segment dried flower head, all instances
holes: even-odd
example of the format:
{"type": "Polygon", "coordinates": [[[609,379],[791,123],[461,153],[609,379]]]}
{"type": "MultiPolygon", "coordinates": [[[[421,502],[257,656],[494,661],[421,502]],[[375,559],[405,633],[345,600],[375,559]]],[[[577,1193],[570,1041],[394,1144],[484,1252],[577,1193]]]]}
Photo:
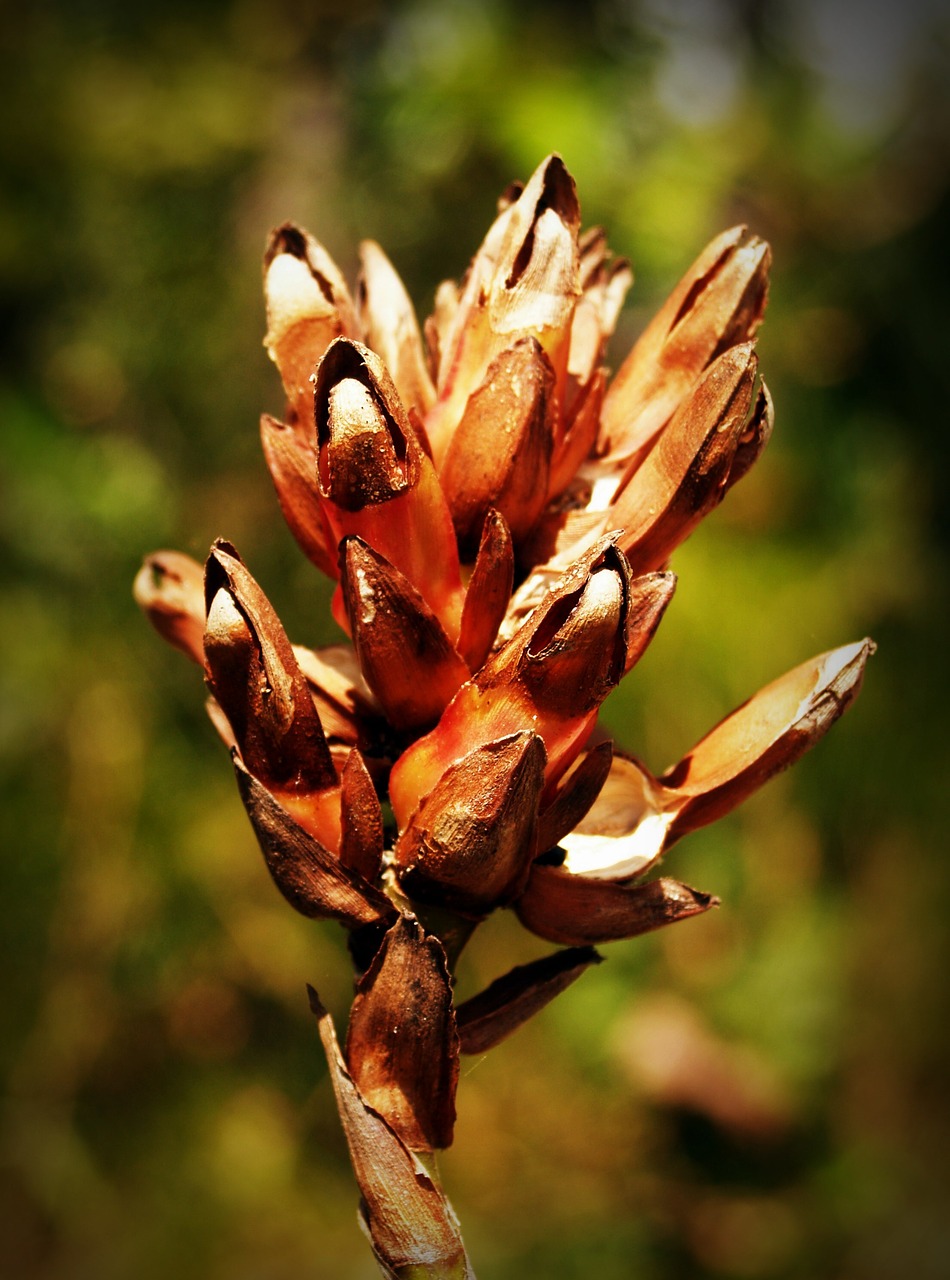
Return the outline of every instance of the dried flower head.
{"type": "Polygon", "coordinates": [[[262,442],[282,510],[305,555],[337,583],[332,608],[350,643],[314,652],[291,644],[262,590],[231,545],[217,541],[204,568],[171,551],[150,556],[136,582],[136,598],[161,634],[205,669],[212,719],[232,753],[240,792],[276,887],[304,915],[337,919],[349,931],[358,984],[343,1052],[317,996],[312,1000],[363,1199],[362,1218],[384,1275],[470,1275],[456,1220],[425,1158],[452,1141],[459,1054],[490,1049],[601,959],[593,947],[705,913],[718,900],[666,876],[648,877],[674,841],[728,812],[817,741],[857,695],[872,642],[852,644],[804,663],[751,697],[661,776],[593,735],[601,703],[644,653],[675,591],[669,557],[753,464],[772,432],[772,405],[754,351],[767,293],[768,246],[740,226],[716,238],[693,264],[608,385],[604,353],[632,276],[626,262],[612,258],[599,228],[582,233],[575,185],[558,155],[548,157],[523,187],[510,188],[462,283],[439,286],[434,313],[420,328],[403,284],[378,244],[365,243],[355,303],[340,272],[317,240],[289,223],[273,233],[265,253],[266,343],[287,392],[285,420],[262,418],[262,442]],[[472,929],[497,907],[512,907],[525,928],[563,948],[501,977],[456,1009],[451,971],[472,929]],[[391,804],[393,828],[384,826],[382,800],[391,804]]]}

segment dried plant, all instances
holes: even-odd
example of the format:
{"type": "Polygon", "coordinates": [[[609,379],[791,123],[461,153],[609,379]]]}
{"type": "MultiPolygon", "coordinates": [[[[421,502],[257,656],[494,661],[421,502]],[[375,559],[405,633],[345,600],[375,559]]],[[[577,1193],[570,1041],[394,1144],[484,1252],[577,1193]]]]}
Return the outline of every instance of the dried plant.
{"type": "Polygon", "coordinates": [[[264,258],[269,349],[287,395],[286,421],[262,418],[262,444],[285,518],[310,561],[337,582],[331,610],[352,643],[314,651],[291,644],[265,595],[230,543],[216,541],[204,568],[176,552],[150,555],[136,582],[136,596],[155,627],[205,671],[211,718],[232,753],[239,791],[277,888],[300,913],[344,925],[358,978],[344,1049],[315,992],[310,993],[361,1195],[361,1219],[383,1274],[393,1277],[472,1275],[456,1221],[428,1154],[452,1143],[459,1054],[487,1052],[601,959],[594,947],[705,913],[718,900],[665,876],[647,878],[677,839],[727,813],[816,742],[857,695],[872,642],[851,644],[802,664],[750,698],[660,777],[595,733],[599,705],[644,653],[675,591],[669,556],[755,462],[772,431],[772,401],[758,377],[754,341],[766,302],[769,247],[741,226],[718,236],[693,264],[608,385],[603,356],[632,277],[626,262],[612,258],[599,228],[582,233],[574,182],[555,154],[524,185],[510,188],[461,285],[444,282],[422,333],[401,280],[377,244],[365,243],[356,298],[320,243],[290,223],[273,232],[264,258]],[[512,908],[525,928],[562,948],[500,977],[478,996],[455,1006],[452,970],[477,923],[500,907],[512,908]]]}

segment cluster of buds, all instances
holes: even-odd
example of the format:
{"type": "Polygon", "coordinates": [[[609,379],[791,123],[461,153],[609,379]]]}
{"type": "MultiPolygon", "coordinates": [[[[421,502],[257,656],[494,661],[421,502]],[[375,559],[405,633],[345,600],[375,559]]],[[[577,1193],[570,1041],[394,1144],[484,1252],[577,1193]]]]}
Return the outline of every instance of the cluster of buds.
{"type": "Polygon", "coordinates": [[[759,457],[773,427],[770,395],[758,379],[754,340],[766,303],[769,247],[741,227],[718,236],[694,263],[608,385],[603,356],[632,276],[626,262],[611,257],[599,228],[582,233],[574,183],[558,156],[546,158],[525,186],[511,186],[461,285],[444,282],[423,331],[396,271],[376,243],[364,243],[356,298],[321,244],[292,224],[274,231],[264,256],[269,349],[286,391],[285,421],[262,418],[263,447],[286,521],[309,559],[336,582],[331,609],[350,642],[315,651],[291,644],[264,593],[230,543],[216,542],[204,567],[172,551],[147,558],[135,594],[155,627],[205,671],[211,718],[231,751],[240,794],[277,888],[300,913],[344,925],[358,979],[344,1049],[315,993],[311,994],[362,1198],[362,1220],[385,1276],[470,1276],[456,1220],[436,1178],[428,1154],[452,1143],[459,1056],[492,1048],[600,959],[594,947],[705,913],[717,899],[668,877],[648,875],[676,840],[725,814],[816,742],[855,697],[872,644],[867,640],[818,656],[752,696],[660,777],[597,733],[598,708],[645,651],[675,590],[669,556],[759,457]],[[484,993],[455,1005],[453,966],[477,923],[502,906],[558,950],[498,978],[484,993]]]}

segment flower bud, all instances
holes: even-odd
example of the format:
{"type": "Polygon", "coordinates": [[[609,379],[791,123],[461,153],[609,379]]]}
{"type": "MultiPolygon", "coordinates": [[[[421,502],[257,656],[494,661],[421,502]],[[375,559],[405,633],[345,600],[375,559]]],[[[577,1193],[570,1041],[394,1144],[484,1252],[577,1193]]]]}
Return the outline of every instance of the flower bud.
{"type": "Polygon", "coordinates": [[[203,635],[205,622],[204,611],[203,570],[198,563],[186,555],[173,551],[160,551],[147,556],[135,579],[133,587],[134,598],[154,628],[167,641],[200,666],[204,665],[203,635]]]}
{"type": "Polygon", "coordinates": [[[566,376],[571,321],[579,292],[577,235],[580,214],[574,184],[559,156],[551,155],[539,166],[518,198],[500,214],[475,258],[450,322],[442,335],[438,399],[425,421],[436,463],[440,468],[470,396],[483,381],[492,360],[522,337],[536,338],[554,370],[557,399],[562,398],[566,376]]]}
{"type": "Polygon", "coordinates": [[[318,369],[315,392],[319,482],[328,522],[337,541],[355,534],[396,567],[420,594],[439,619],[453,644],[458,637],[463,596],[457,550],[449,510],[430,459],[425,454],[386,370],[376,354],[357,343],[341,339],[332,343],[318,369]]]}
{"type": "Polygon", "coordinates": [[[219,541],[213,548],[205,570],[205,594],[208,612],[204,643],[209,686],[229,722],[246,768],[280,799],[302,825],[335,851],[339,842],[339,801],[337,777],[316,708],[291,646],[270,603],[229,544],[219,541]]]}
{"type": "Polygon", "coordinates": [[[709,364],[723,352],[754,337],[765,311],[771,254],[768,245],[742,227],[735,227],[716,238],[698,258],[642,335],[613,380],[605,402],[599,451],[620,466],[644,451],[682,403],[709,364]]]}
{"type": "Polygon", "coordinates": [[[734,346],[708,369],[640,467],[619,494],[604,519],[612,527],[623,527],[620,543],[628,557],[633,572],[642,573],[661,567],[671,553],[724,497],[739,447],[747,433],[757,365],[751,345],[734,346]]]}
{"type": "Polygon", "coordinates": [[[493,358],[483,380],[470,396],[449,445],[439,476],[451,510],[455,529],[462,547],[470,547],[479,535],[487,512],[493,507],[504,516],[516,542],[532,528],[546,504],[553,438],[554,374],[550,362],[535,338],[528,336],[493,358]]]}

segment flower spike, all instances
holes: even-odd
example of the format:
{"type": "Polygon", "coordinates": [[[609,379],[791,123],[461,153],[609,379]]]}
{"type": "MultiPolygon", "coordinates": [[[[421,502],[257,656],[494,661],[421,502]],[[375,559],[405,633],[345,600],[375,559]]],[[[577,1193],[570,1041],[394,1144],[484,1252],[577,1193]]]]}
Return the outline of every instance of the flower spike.
{"type": "Polygon", "coordinates": [[[583,232],[575,183],[557,153],[503,192],[496,215],[461,282],[443,281],[422,330],[397,270],[374,240],[362,243],[355,306],[338,267],[317,240],[289,222],[272,233],[265,256],[266,346],[285,385],[286,412],[261,419],[262,445],[286,523],[311,562],[335,582],[330,610],[349,640],[318,650],[291,645],[267,598],[229,543],[216,541],[205,569],[172,551],[150,556],[135,581],[135,597],[155,629],[205,671],[211,719],[232,754],[240,794],[276,887],[299,913],[343,924],[357,980],[344,1053],[316,993],[310,993],[362,1201],[360,1219],[387,1280],[473,1280],[454,1214],[439,1184],[434,1152],[453,1141],[460,1053],[486,1053],[601,959],[593,948],[708,912],[719,900],[666,876],[644,878],[679,839],[728,812],[817,742],[858,694],[872,641],[827,652],[773,681],[714,727],[662,775],[608,741],[596,721],[605,698],[640,661],[675,593],[669,557],[757,461],[772,432],[773,407],[753,349],[766,304],[770,248],[741,226],[722,233],[694,262],[611,380],[604,357],[633,273],[596,226],[583,232]],[[519,966],[455,1008],[454,969],[470,936],[492,910],[510,908],[526,929],[564,949],[519,966]]]}

